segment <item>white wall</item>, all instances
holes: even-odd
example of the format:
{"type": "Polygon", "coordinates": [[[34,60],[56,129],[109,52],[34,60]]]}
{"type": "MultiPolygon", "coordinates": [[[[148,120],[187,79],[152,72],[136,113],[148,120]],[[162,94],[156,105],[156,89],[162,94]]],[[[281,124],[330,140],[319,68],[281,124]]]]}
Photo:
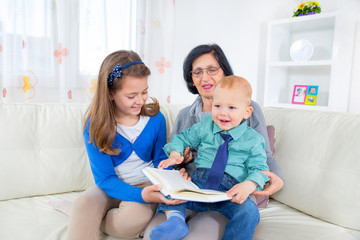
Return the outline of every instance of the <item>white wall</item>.
{"type": "MultiPolygon", "coordinates": [[[[254,0],[250,1],[240,0],[228,0],[224,1],[216,0],[176,0],[175,49],[175,58],[173,62],[173,79],[177,79],[172,87],[171,98],[171,103],[183,103],[190,104],[193,100],[195,96],[189,93],[186,88],[182,75],[182,66],[184,58],[192,48],[200,44],[212,43],[216,43],[220,45],[229,59],[235,74],[247,78],[253,86],[254,92],[253,99],[262,104],[263,100],[264,70],[264,64],[266,44],[266,22],[270,20],[286,18],[291,17],[294,9],[303,1],[295,0],[279,0],[275,1],[263,0],[254,0]]],[[[320,0],[319,3],[322,8],[323,13],[337,10],[346,11],[352,18],[356,20],[356,33],[352,72],[352,76],[349,103],[349,111],[360,113],[360,67],[360,25],[360,0],[320,0]]]]}

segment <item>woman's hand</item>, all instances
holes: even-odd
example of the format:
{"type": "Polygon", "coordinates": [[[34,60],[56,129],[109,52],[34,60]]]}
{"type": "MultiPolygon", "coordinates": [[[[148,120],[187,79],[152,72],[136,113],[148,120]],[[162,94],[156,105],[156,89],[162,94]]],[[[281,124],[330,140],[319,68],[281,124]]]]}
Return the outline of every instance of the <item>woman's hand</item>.
{"type": "Polygon", "coordinates": [[[187,201],[179,200],[170,200],[166,199],[162,193],[158,191],[161,189],[161,185],[152,185],[144,188],[143,189],[141,193],[142,197],[145,202],[164,203],[169,205],[173,205],[180,204],[185,202],[187,201]]]}
{"type": "Polygon", "coordinates": [[[284,181],[278,176],[275,173],[265,170],[261,172],[265,173],[270,179],[271,180],[267,183],[262,191],[254,191],[252,195],[257,196],[269,196],[281,190],[284,185],[284,181]]]}
{"type": "Polygon", "coordinates": [[[191,178],[186,171],[185,168],[182,168],[178,171],[180,172],[180,176],[181,174],[185,180],[191,181],[191,178]]]}
{"type": "Polygon", "coordinates": [[[186,147],[183,153],[183,158],[184,156],[183,162],[186,163],[190,162],[194,159],[193,158],[192,152],[189,146],[187,147],[186,147]]]}

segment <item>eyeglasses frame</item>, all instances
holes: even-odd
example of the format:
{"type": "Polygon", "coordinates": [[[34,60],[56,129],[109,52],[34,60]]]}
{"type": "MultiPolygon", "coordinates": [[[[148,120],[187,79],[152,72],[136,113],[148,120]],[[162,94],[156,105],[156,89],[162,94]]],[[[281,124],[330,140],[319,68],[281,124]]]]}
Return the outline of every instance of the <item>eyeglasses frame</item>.
{"type": "Polygon", "coordinates": [[[203,68],[198,68],[197,70],[201,69],[201,75],[197,76],[193,76],[193,71],[190,71],[190,75],[193,77],[198,78],[203,76],[204,72],[205,69],[206,71],[206,72],[209,76],[213,76],[217,74],[218,73],[220,68],[221,68],[221,66],[217,67],[216,73],[212,74],[210,74],[208,73],[208,69],[213,67],[215,66],[209,66],[211,67],[203,68]]]}

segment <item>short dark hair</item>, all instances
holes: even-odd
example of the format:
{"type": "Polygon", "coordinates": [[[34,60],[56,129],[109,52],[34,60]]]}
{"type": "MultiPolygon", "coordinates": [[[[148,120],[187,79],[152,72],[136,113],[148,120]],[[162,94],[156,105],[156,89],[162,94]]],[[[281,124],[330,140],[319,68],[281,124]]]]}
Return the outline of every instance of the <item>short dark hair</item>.
{"type": "Polygon", "coordinates": [[[197,89],[193,84],[193,82],[191,74],[193,61],[197,58],[204,54],[211,53],[215,58],[219,64],[224,73],[225,76],[233,75],[233,72],[231,67],[222,49],[216,44],[203,44],[205,45],[200,45],[191,50],[190,52],[185,59],[183,65],[183,76],[188,88],[189,92],[193,93],[194,94],[198,94],[198,90],[197,89]]]}

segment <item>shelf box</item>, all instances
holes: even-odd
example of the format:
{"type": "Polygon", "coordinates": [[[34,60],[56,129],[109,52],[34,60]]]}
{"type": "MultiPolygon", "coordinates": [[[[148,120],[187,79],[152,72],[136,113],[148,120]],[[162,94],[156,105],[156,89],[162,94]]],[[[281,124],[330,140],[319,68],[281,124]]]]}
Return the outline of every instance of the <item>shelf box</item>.
{"type": "Polygon", "coordinates": [[[268,100],[271,102],[277,102],[285,104],[291,104],[292,97],[293,91],[295,85],[315,85],[319,86],[319,90],[316,105],[323,106],[328,106],[328,100],[330,88],[330,82],[331,66],[323,66],[319,67],[315,66],[301,66],[299,67],[295,66],[291,67],[269,67],[269,77],[268,81],[271,83],[268,87],[270,94],[268,94],[268,100]]]}
{"type": "Polygon", "coordinates": [[[275,21],[269,24],[270,46],[268,47],[272,49],[270,56],[270,61],[290,61],[291,59],[289,52],[291,45],[296,41],[302,39],[307,39],[312,43],[314,50],[311,60],[331,60],[332,56],[335,24],[335,16],[331,15],[327,17],[320,18],[314,15],[315,16],[309,16],[299,17],[302,19],[295,19],[292,21],[275,21]]]}
{"type": "Polygon", "coordinates": [[[272,21],[268,23],[267,47],[265,69],[264,107],[275,107],[294,108],[313,109],[335,111],[347,111],[348,97],[350,80],[355,28],[354,20],[347,19],[346,14],[339,12],[320,14],[272,21]],[[318,85],[318,92],[316,105],[304,105],[291,103],[294,85],[318,85]],[[300,39],[304,39],[309,40],[312,44],[314,49],[312,57],[307,61],[297,62],[292,60],[290,56],[290,48],[293,43],[300,39]]]}

